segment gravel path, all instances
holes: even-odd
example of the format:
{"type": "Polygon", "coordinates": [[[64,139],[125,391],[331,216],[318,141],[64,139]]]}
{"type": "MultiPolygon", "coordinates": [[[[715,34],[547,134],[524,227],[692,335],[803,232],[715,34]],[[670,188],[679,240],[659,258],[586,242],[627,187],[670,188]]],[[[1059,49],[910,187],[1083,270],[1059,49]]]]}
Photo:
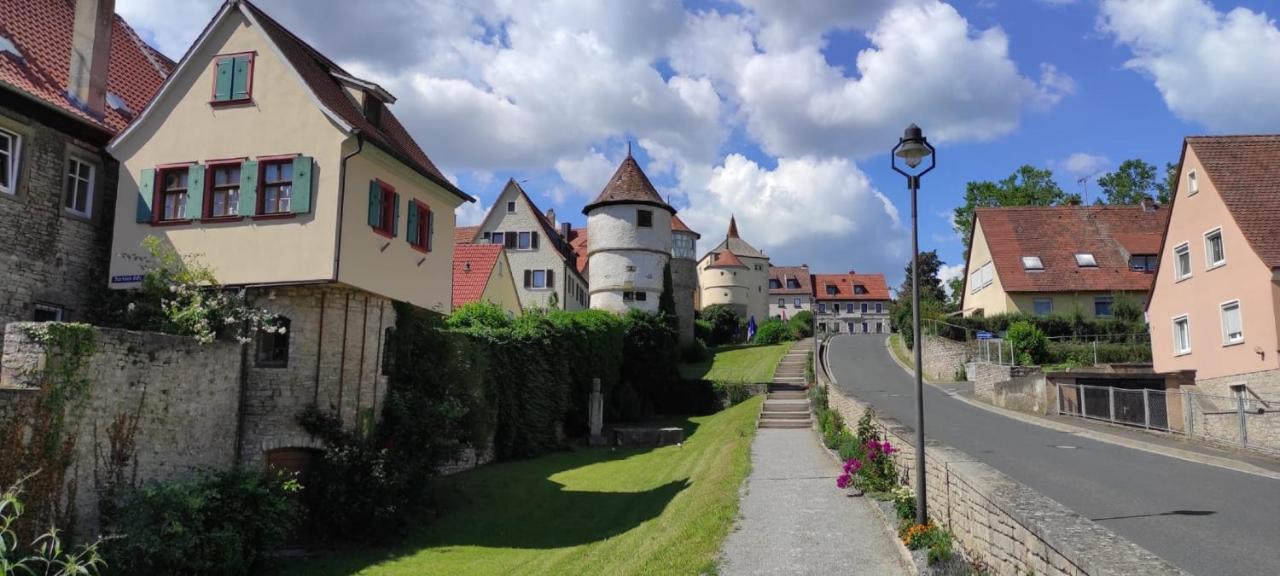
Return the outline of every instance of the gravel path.
{"type": "Polygon", "coordinates": [[[739,521],[725,543],[720,573],[727,576],[750,575],[813,574],[906,575],[898,545],[868,500],[848,497],[834,486],[839,467],[820,444],[817,435],[810,429],[759,429],[752,445],[753,470],[748,478],[739,521]]]}

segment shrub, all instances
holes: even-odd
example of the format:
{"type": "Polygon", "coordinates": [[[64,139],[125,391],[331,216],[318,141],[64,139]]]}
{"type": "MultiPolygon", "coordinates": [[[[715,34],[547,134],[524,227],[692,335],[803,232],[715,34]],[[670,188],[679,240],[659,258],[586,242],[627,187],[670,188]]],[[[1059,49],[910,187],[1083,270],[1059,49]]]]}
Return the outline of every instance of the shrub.
{"type": "Polygon", "coordinates": [[[111,560],[113,571],[123,574],[207,574],[230,575],[261,573],[273,553],[281,546],[296,523],[298,512],[294,496],[300,487],[293,479],[272,473],[234,470],[204,475],[194,480],[170,482],[143,486],[127,496],[115,508],[111,518],[105,519],[107,532],[123,536],[106,541],[103,555],[111,560]]]}
{"type": "Polygon", "coordinates": [[[776,344],[786,340],[790,340],[794,339],[790,326],[786,323],[777,319],[770,319],[760,325],[755,334],[753,342],[760,344],[776,344]]]}
{"type": "Polygon", "coordinates": [[[834,449],[838,447],[840,437],[840,433],[844,430],[844,424],[842,416],[837,412],[833,410],[827,410],[825,416],[826,416],[821,423],[822,433],[823,431],[824,444],[829,448],[834,449]]]}
{"type": "Polygon", "coordinates": [[[708,320],[701,318],[696,318],[694,324],[695,339],[704,343],[714,342],[713,335],[715,329],[713,324],[708,320]]]}
{"type": "Polygon", "coordinates": [[[898,518],[902,520],[913,518],[916,512],[916,501],[915,496],[911,488],[907,486],[897,486],[890,491],[893,498],[893,504],[898,518]]]}
{"type": "Polygon", "coordinates": [[[713,385],[715,390],[724,400],[725,406],[731,406],[736,405],[749,399],[755,395],[755,387],[744,382],[717,381],[713,385]]]}
{"type": "Polygon", "coordinates": [[[838,435],[837,448],[838,453],[842,460],[848,460],[856,458],[860,453],[860,446],[855,435],[846,430],[841,430],[838,435]]]}
{"type": "Polygon", "coordinates": [[[498,330],[510,328],[513,321],[501,307],[488,302],[474,302],[465,305],[454,311],[447,319],[447,326],[452,329],[461,330],[472,330],[485,329],[498,330]]]}
{"type": "Polygon", "coordinates": [[[709,359],[711,355],[704,341],[700,338],[695,338],[694,341],[682,347],[681,352],[681,362],[686,363],[698,363],[703,362],[709,359]]]}
{"type": "Polygon", "coordinates": [[[802,310],[794,315],[787,321],[794,335],[798,339],[807,338],[813,336],[813,313],[808,310],[802,310]]]}
{"type": "Polygon", "coordinates": [[[1018,321],[1010,326],[1007,333],[1007,337],[1020,364],[1027,365],[1042,363],[1047,357],[1048,339],[1032,322],[1018,321]]]}
{"type": "Polygon", "coordinates": [[[706,341],[710,346],[715,347],[733,343],[738,339],[743,320],[739,316],[729,305],[716,304],[704,308],[701,313],[701,318],[710,324],[711,330],[707,336],[706,341]]]}
{"type": "Polygon", "coordinates": [[[100,538],[73,551],[65,548],[57,530],[53,528],[35,538],[26,549],[20,548],[19,536],[12,527],[21,521],[24,510],[22,499],[23,483],[20,479],[0,493],[0,574],[9,575],[26,574],[48,576],[97,576],[106,563],[98,550],[104,541],[100,538]]]}

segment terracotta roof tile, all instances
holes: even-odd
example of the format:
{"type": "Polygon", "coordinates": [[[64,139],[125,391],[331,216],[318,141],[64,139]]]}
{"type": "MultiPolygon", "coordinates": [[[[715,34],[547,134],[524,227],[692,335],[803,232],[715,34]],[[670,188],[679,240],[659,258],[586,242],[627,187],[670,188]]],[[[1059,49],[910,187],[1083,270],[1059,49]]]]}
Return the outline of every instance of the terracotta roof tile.
{"type": "Polygon", "coordinates": [[[677,211],[664,201],[633,157],[629,155],[623,161],[599,195],[589,204],[582,209],[584,214],[599,206],[615,204],[645,204],[668,210],[673,214],[677,211]]]}
{"type": "Polygon", "coordinates": [[[115,15],[111,31],[111,45],[108,65],[107,90],[122,99],[129,112],[106,106],[102,118],[96,118],[80,108],[66,95],[70,65],[75,2],[71,0],[6,0],[0,3],[0,36],[10,39],[22,56],[0,51],[0,84],[18,90],[46,104],[113,135],[122,130],[146,105],[159,89],[167,75],[173,70],[174,63],[143,42],[120,16],[115,15]]]}
{"type": "Polygon", "coordinates": [[[1169,213],[1167,206],[1149,211],[1140,206],[1057,206],[1053,207],[1009,207],[976,209],[976,216],[991,252],[995,268],[1006,292],[1038,292],[1150,290],[1154,274],[1131,270],[1128,258],[1134,254],[1157,254],[1169,213]],[[1079,253],[1093,254],[1097,267],[1080,267],[1074,256],[1079,253]],[[1044,270],[1030,271],[1024,269],[1023,256],[1037,256],[1044,270]]]}
{"type": "Polygon", "coordinates": [[[709,268],[748,268],[732,251],[726,250],[719,250],[708,253],[713,258],[712,263],[707,266],[709,268]]]}
{"type": "Polygon", "coordinates": [[[692,234],[697,238],[701,239],[701,235],[687,226],[677,215],[672,215],[672,231],[688,232],[692,234]]]}
{"type": "Polygon", "coordinates": [[[480,226],[461,226],[455,228],[454,237],[454,244],[469,244],[473,243],[478,232],[479,232],[480,226]]]}
{"type": "Polygon", "coordinates": [[[845,274],[816,274],[811,277],[816,300],[827,301],[835,300],[842,301],[888,301],[890,297],[884,275],[880,273],[861,274],[857,273],[845,274]],[[858,294],[854,286],[861,286],[866,289],[866,293],[858,294]],[[830,294],[827,289],[833,285],[836,289],[836,294],[830,294]]]}
{"type": "Polygon", "coordinates": [[[1280,267],[1280,135],[1259,135],[1255,136],[1232,136],[1188,137],[1185,142],[1194,150],[1210,181],[1221,196],[1247,241],[1264,263],[1273,268],[1280,267]]]}
{"type": "Polygon", "coordinates": [[[778,282],[780,288],[769,288],[769,295],[813,294],[811,276],[808,266],[770,266],[769,270],[770,280],[778,282]],[[788,279],[796,280],[800,285],[796,288],[788,288],[788,279]]]}
{"type": "Polygon", "coordinates": [[[452,308],[456,309],[466,304],[479,301],[483,297],[493,270],[503,250],[501,246],[489,244],[455,244],[453,257],[452,280],[452,308]]]}
{"type": "Polygon", "coordinates": [[[570,245],[576,256],[576,264],[579,274],[585,274],[588,263],[588,229],[572,229],[570,232],[570,245]]]}

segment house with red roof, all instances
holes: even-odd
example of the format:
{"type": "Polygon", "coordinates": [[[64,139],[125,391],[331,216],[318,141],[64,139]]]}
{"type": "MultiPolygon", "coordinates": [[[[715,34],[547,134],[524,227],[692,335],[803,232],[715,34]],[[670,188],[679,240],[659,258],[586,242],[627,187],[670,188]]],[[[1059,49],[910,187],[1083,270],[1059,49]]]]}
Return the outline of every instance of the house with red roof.
{"type": "Polygon", "coordinates": [[[455,245],[453,258],[452,303],[453,310],[474,302],[487,302],[499,306],[511,316],[520,314],[522,309],[511,269],[504,248],[495,244],[476,244],[465,242],[455,245]]]}
{"type": "Polygon", "coordinates": [[[881,334],[890,332],[890,295],[884,275],[880,273],[858,273],[852,271],[842,274],[812,274],[810,281],[813,291],[815,325],[819,333],[881,334]]]}
{"type": "MultiPolygon", "coordinates": [[[[1233,397],[1231,401],[1217,401],[1219,411],[1235,411],[1239,406],[1262,407],[1257,398],[1280,399],[1280,135],[1191,137],[1184,139],[1179,180],[1173,194],[1162,242],[1157,248],[1164,264],[1154,275],[1154,285],[1147,313],[1151,336],[1154,368],[1160,373],[1194,369],[1198,388],[1217,397],[1233,397]]],[[[1202,406],[1211,413],[1216,407],[1202,406]]]]}
{"type": "Polygon", "coordinates": [[[787,319],[802,311],[813,309],[813,290],[810,270],[807,265],[793,266],[776,266],[770,265],[768,293],[769,297],[769,317],[787,319]]]}
{"type": "Polygon", "coordinates": [[[446,178],[392,112],[397,98],[379,85],[344,69],[248,0],[228,0],[221,4],[149,103],[138,102],[133,120],[106,148],[120,162],[109,284],[119,290],[137,288],[146,258],[139,245],[147,237],[156,237],[180,254],[210,267],[219,284],[243,289],[250,301],[276,314],[285,332],[257,334],[244,369],[244,398],[269,400],[246,411],[239,435],[245,463],[292,461],[316,442],[297,425],[294,416],[307,405],[327,409],[345,425],[354,425],[364,412],[378,414],[388,385],[384,362],[389,334],[396,322],[395,301],[447,315],[453,309],[454,209],[473,199],[446,178]]]}
{"type": "Polygon", "coordinates": [[[112,232],[111,206],[115,205],[118,164],[104,149],[113,136],[125,128],[150,101],[175,64],[145,43],[115,11],[110,0],[7,0],[0,3],[0,279],[0,327],[12,321],[51,320],[80,321],[91,319],[91,306],[106,287],[112,232]]]}
{"type": "Polygon", "coordinates": [[[1169,209],[1149,202],[1136,206],[1057,206],[980,208],[976,210],[960,310],[966,316],[1020,312],[1039,315],[1082,313],[1085,317],[1110,318],[1114,299],[1122,294],[1144,304],[1160,262],[1159,243],[1169,216],[1169,209]]]}

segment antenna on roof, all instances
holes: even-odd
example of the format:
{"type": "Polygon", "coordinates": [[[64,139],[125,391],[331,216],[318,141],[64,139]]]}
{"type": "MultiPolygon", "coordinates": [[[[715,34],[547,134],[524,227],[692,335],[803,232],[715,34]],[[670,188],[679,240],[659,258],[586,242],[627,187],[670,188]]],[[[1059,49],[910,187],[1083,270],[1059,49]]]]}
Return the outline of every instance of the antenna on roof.
{"type": "Polygon", "coordinates": [[[1100,172],[1096,172],[1082,177],[1077,180],[1077,184],[1080,184],[1082,186],[1083,194],[1083,205],[1088,205],[1088,181],[1096,176],[1100,172]]]}

